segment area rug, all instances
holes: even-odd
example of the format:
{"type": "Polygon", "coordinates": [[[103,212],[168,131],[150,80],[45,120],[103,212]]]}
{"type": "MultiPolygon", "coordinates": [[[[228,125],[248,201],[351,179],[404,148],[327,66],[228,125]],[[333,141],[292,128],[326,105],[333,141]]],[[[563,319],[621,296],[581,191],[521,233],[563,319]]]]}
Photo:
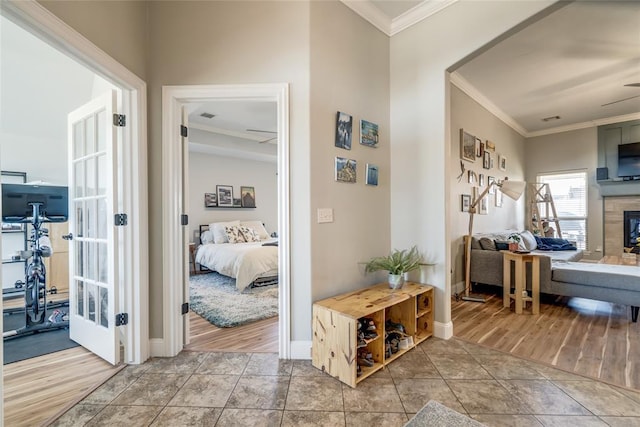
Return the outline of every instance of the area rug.
{"type": "Polygon", "coordinates": [[[239,326],[278,315],[278,284],[253,288],[248,288],[243,292],[238,291],[235,285],[235,279],[213,272],[208,274],[190,275],[190,306],[191,310],[206,319],[215,326],[226,328],[239,326]]]}

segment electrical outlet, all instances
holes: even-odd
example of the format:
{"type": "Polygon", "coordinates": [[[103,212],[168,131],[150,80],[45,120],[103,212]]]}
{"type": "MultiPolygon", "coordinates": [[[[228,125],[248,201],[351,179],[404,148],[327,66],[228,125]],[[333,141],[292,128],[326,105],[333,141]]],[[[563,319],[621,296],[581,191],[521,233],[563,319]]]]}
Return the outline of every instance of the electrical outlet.
{"type": "Polygon", "coordinates": [[[317,213],[317,222],[320,223],[329,223],[333,222],[333,209],[331,208],[318,208],[317,213]]]}

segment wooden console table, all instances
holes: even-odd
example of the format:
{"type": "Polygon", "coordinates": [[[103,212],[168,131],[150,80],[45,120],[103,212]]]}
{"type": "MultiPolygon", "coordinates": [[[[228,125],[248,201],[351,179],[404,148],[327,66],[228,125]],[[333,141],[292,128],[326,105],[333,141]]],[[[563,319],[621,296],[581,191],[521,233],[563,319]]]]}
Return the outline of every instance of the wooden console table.
{"type": "Polygon", "coordinates": [[[352,387],[433,335],[433,323],[434,291],[432,287],[407,281],[401,289],[390,289],[388,283],[383,283],[367,288],[319,301],[313,304],[312,331],[312,365],[352,387]],[[357,325],[360,318],[368,318],[374,321],[378,337],[366,341],[367,351],[371,353],[374,361],[373,366],[367,367],[361,366],[362,374],[357,376],[357,360],[358,346],[357,325]],[[407,335],[412,338],[412,343],[391,355],[385,353],[385,331],[387,321],[402,324],[407,335]]]}
{"type": "Polygon", "coordinates": [[[519,253],[503,250],[503,290],[503,304],[505,308],[509,308],[511,299],[515,299],[515,310],[516,314],[522,314],[523,308],[527,301],[532,301],[532,314],[539,314],[540,272],[539,256],[531,253],[519,253]],[[532,287],[531,296],[524,296],[522,291],[526,291],[526,263],[531,263],[532,273],[532,287]],[[515,262],[515,271],[514,284],[515,290],[513,294],[511,292],[511,263],[515,262]]]}

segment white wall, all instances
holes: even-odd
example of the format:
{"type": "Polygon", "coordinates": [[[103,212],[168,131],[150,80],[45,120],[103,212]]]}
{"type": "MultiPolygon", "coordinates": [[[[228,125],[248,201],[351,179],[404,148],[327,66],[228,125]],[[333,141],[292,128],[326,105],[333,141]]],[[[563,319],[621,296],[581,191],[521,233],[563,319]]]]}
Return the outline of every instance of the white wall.
{"type": "Polygon", "coordinates": [[[451,139],[458,135],[450,135],[447,69],[483,45],[553,2],[549,1],[513,2],[482,1],[478,2],[458,2],[395,36],[391,40],[391,167],[392,171],[391,190],[391,242],[394,247],[406,247],[417,241],[433,258],[438,264],[427,278],[436,288],[436,333],[447,335],[452,333],[450,302],[451,286],[451,266],[449,240],[451,225],[451,198],[458,196],[451,190],[450,177],[458,175],[451,168],[450,151],[451,139]]]}
{"type": "MultiPolygon", "coordinates": [[[[389,39],[346,6],[337,2],[311,2],[311,181],[312,297],[313,301],[363,287],[381,280],[385,273],[365,275],[361,263],[375,256],[386,255],[390,250],[390,177],[389,156],[390,152],[389,123],[389,39]],[[336,114],[339,110],[353,116],[353,135],[351,151],[335,147],[336,114]],[[334,163],[336,156],[357,160],[357,180],[356,184],[335,182],[334,163]],[[376,149],[359,144],[359,130],[360,118],[379,124],[379,143],[376,149]],[[365,185],[365,172],[367,162],[379,166],[379,186],[365,185]],[[335,222],[318,224],[316,212],[320,208],[332,208],[335,222]]],[[[308,335],[310,326],[310,317],[305,319],[308,335]]]]}
{"type": "Polygon", "coordinates": [[[600,188],[596,181],[596,169],[598,164],[597,127],[583,129],[526,139],[525,145],[526,165],[526,181],[535,182],[537,174],[583,170],[587,172],[587,187],[588,208],[587,231],[587,247],[584,258],[599,259],[603,256],[603,201],[600,195],[600,188]]]}
{"type": "Polygon", "coordinates": [[[215,222],[235,220],[261,220],[269,233],[277,231],[277,165],[273,163],[256,161],[190,152],[189,161],[189,215],[190,241],[196,242],[195,237],[200,225],[215,222]],[[233,185],[234,197],[239,198],[240,186],[254,186],[256,199],[256,208],[204,208],[204,193],[216,193],[216,185],[233,185]]]}
{"type": "MultiPolygon", "coordinates": [[[[479,174],[484,174],[485,186],[478,189],[481,193],[488,184],[488,175],[500,180],[506,177],[512,180],[524,181],[525,139],[454,85],[451,85],[450,96],[451,108],[450,131],[450,184],[450,235],[452,270],[452,291],[457,293],[464,291],[464,253],[463,236],[468,233],[469,214],[461,211],[460,194],[472,194],[473,187],[478,185],[477,181],[473,184],[468,183],[467,172],[460,180],[456,179],[460,172],[460,138],[459,133],[461,128],[484,141],[489,140],[495,143],[496,147],[495,153],[491,153],[494,158],[494,168],[489,170],[483,168],[482,158],[476,158],[475,162],[463,161],[466,171],[471,170],[479,174]],[[498,168],[498,153],[507,157],[507,167],[505,172],[498,168]]],[[[489,195],[489,206],[488,215],[474,215],[473,233],[491,232],[512,229],[524,230],[525,214],[525,197],[524,194],[517,202],[503,195],[503,207],[495,207],[495,195],[489,195]]]]}

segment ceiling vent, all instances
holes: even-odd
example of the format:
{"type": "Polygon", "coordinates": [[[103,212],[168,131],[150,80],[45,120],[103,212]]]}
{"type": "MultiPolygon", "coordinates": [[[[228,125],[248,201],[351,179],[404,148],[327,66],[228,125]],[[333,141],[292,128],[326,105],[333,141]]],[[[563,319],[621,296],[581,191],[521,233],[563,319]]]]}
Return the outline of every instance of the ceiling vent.
{"type": "Polygon", "coordinates": [[[557,120],[559,120],[561,117],[557,115],[556,116],[552,116],[548,117],[542,119],[542,121],[547,122],[557,120]]]}
{"type": "Polygon", "coordinates": [[[213,119],[211,118],[215,117],[215,115],[207,112],[203,112],[200,116],[208,119],[213,119]]]}

